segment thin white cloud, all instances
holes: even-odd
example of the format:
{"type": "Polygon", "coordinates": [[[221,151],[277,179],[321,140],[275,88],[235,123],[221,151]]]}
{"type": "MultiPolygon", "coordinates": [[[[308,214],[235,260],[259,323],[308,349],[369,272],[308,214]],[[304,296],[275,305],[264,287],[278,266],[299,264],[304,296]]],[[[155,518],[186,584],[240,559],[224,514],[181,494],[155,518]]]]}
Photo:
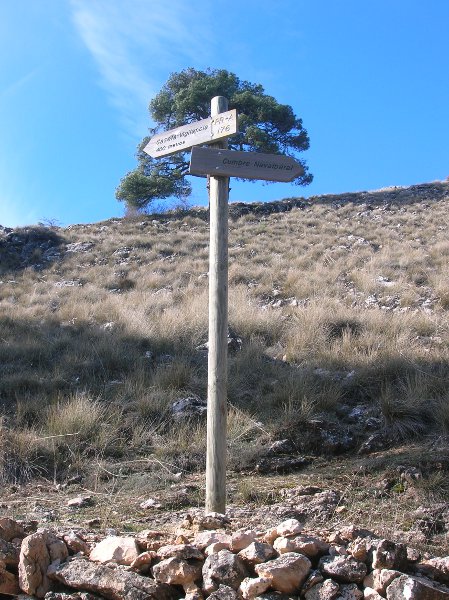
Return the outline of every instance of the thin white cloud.
{"type": "Polygon", "coordinates": [[[3,99],[8,96],[12,95],[17,92],[21,90],[21,88],[25,86],[30,80],[34,78],[36,74],[40,71],[40,67],[37,67],[10,83],[7,86],[0,90],[0,99],[3,99]]]}
{"type": "Polygon", "coordinates": [[[140,137],[148,125],[147,104],[171,72],[178,69],[180,64],[193,66],[207,55],[207,49],[211,42],[208,32],[207,2],[199,2],[196,14],[186,0],[128,0],[124,2],[117,0],[71,0],[72,16],[76,29],[97,64],[102,82],[114,105],[119,111],[125,127],[130,135],[140,137]],[[201,4],[200,14],[198,9],[201,4]]]}

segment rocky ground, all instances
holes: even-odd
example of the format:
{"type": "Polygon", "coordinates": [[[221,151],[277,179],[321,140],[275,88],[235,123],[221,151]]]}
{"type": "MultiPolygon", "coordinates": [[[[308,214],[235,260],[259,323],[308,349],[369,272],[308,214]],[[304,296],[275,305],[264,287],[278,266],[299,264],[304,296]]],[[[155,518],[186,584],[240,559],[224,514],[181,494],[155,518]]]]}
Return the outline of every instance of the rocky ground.
{"type": "MultiPolygon", "coordinates": [[[[380,538],[371,531],[351,525],[333,531],[308,529],[303,520],[288,518],[269,528],[268,522],[275,520],[276,511],[259,526],[242,527],[242,515],[237,516],[238,511],[231,511],[229,517],[215,513],[206,516],[189,513],[170,530],[144,529],[133,535],[118,535],[117,531],[110,529],[102,534],[79,528],[37,528],[37,522],[17,521],[4,517],[0,519],[0,591],[5,597],[30,598],[45,598],[49,600],[93,600],[98,597],[114,600],[174,599],[184,597],[190,600],[200,600],[206,597],[216,600],[304,598],[308,600],[379,600],[384,597],[390,600],[444,600],[449,598],[449,558],[437,558],[409,546],[380,538]]],[[[313,497],[311,504],[324,515],[337,501],[333,494],[303,489],[292,491],[292,497],[313,497]]]]}

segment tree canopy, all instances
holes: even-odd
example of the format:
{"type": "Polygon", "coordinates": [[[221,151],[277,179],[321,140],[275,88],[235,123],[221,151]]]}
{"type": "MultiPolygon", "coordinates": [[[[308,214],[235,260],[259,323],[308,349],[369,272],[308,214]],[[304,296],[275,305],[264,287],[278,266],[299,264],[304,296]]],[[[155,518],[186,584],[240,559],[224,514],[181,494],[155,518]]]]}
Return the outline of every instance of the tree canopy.
{"type": "Polygon", "coordinates": [[[156,126],[150,130],[150,135],[142,140],[137,151],[138,166],[122,179],[116,191],[117,199],[126,203],[129,208],[144,209],[155,199],[174,197],[185,200],[191,192],[191,186],[187,178],[189,163],[189,153],[185,151],[173,155],[155,159],[146,154],[143,149],[153,135],[183,125],[206,118],[210,115],[210,101],[215,96],[225,96],[229,101],[229,109],[237,109],[238,119],[238,133],[228,138],[229,149],[290,155],[304,166],[304,174],[293,182],[299,185],[308,185],[313,177],[308,171],[307,165],[297,154],[309,148],[309,138],[300,118],[295,115],[291,106],[278,103],[274,97],[267,95],[261,85],[240,80],[236,75],[226,70],[209,69],[204,72],[189,68],[180,72],[172,74],[159,92],[151,101],[149,107],[150,115],[156,126]]]}

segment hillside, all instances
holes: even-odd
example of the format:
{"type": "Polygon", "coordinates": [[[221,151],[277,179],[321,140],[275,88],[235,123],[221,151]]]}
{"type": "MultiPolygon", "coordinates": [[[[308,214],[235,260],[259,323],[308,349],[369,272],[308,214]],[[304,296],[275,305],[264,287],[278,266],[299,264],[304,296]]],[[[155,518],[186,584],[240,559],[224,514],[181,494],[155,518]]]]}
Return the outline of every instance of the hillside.
{"type": "MultiPolygon", "coordinates": [[[[449,214],[449,181],[402,188],[286,200],[264,204],[230,206],[229,467],[229,501],[236,513],[280,517],[290,490],[302,485],[336,493],[325,526],[354,522],[447,554],[449,483],[449,240],[446,232],[449,214]]],[[[133,529],[150,519],[168,522],[172,511],[202,506],[205,453],[204,409],[207,369],[208,222],[205,208],[185,212],[117,219],[89,225],[0,228],[0,403],[1,409],[0,478],[4,491],[0,513],[59,522],[98,519],[101,525],[133,529]],[[74,494],[88,492],[96,501],[74,514],[65,505],[74,494]],[[140,503],[152,498],[146,509],[140,503]]],[[[324,518],[319,510],[310,520],[324,518]]]]}

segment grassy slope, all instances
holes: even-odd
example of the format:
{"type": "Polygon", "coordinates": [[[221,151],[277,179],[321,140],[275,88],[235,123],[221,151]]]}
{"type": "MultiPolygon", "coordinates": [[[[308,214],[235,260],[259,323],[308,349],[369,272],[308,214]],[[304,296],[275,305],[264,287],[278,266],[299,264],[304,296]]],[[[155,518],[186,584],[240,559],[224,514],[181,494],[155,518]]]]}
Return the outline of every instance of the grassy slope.
{"type": "MultiPolygon", "coordinates": [[[[234,207],[230,224],[230,326],[243,341],[242,349],[230,357],[229,392],[229,461],[233,473],[250,472],[263,451],[274,439],[289,438],[296,454],[332,454],[339,448],[322,442],[345,431],[351,439],[347,452],[331,462],[348,470],[331,479],[327,460],[315,459],[314,468],[300,476],[312,484],[315,478],[340,488],[352,480],[353,498],[347,502],[348,517],[368,519],[376,510],[356,495],[361,483],[350,478],[356,469],[364,471],[374,487],[389,476],[409,513],[411,505],[447,499],[446,475],[449,468],[446,439],[449,429],[449,242],[447,238],[449,183],[312,199],[287,212],[253,213],[234,207]],[[374,419],[374,429],[407,450],[391,451],[361,459],[355,452],[373,431],[365,426],[368,419],[374,419]],[[423,478],[407,490],[397,473],[398,463],[420,467],[423,478]],[[346,418],[354,406],[362,411],[357,419],[346,418]]],[[[198,488],[192,502],[201,502],[201,482],[197,479],[204,466],[204,423],[173,424],[170,411],[173,400],[190,395],[206,396],[206,355],[198,347],[207,340],[208,225],[201,210],[187,215],[115,219],[99,224],[0,232],[0,336],[0,395],[3,435],[0,444],[0,477],[5,485],[43,478],[60,482],[81,473],[90,489],[146,493],[166,488],[177,472],[194,479],[198,488]]],[[[237,474],[232,497],[241,503],[268,500],[256,490],[266,485],[260,476],[250,482],[237,474]]],[[[293,485],[295,476],[271,480],[270,486],[293,485]]],[[[385,507],[374,491],[371,495],[385,519],[385,507]]],[[[396,497],[390,493],[385,500],[394,504],[396,497]]],[[[396,520],[389,527],[408,527],[396,520]]],[[[288,207],[287,201],[273,208],[288,207]]]]}

